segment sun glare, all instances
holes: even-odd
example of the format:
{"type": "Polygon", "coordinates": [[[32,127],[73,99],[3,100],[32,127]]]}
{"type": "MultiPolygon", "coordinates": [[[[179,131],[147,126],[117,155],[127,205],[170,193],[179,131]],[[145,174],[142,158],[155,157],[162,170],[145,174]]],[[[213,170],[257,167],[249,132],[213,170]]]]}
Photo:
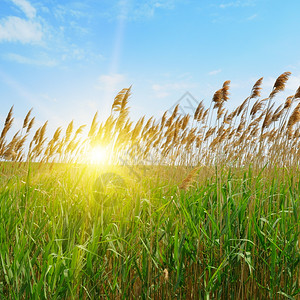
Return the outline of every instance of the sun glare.
{"type": "Polygon", "coordinates": [[[108,154],[107,149],[101,146],[97,146],[93,148],[88,152],[87,157],[88,162],[92,164],[107,164],[109,159],[109,155],[108,154]]]}

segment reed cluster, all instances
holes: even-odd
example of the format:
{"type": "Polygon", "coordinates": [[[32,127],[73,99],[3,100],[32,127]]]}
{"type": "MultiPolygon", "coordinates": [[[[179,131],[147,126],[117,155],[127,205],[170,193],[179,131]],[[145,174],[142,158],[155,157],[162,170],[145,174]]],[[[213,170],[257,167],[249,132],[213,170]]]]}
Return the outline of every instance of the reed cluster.
{"type": "Polygon", "coordinates": [[[12,125],[13,120],[12,113],[13,107],[8,113],[0,139],[0,157],[6,160],[17,161],[29,160],[39,162],[81,162],[85,152],[92,147],[99,145],[106,147],[112,155],[111,160],[115,164],[120,163],[119,158],[126,153],[133,159],[140,156],[140,163],[146,162],[150,156],[153,164],[201,165],[210,166],[215,164],[232,163],[242,166],[253,163],[263,166],[269,161],[284,166],[288,166],[298,161],[300,153],[299,141],[300,131],[299,125],[300,117],[300,88],[279,105],[274,101],[274,97],[283,90],[291,72],[285,72],[276,79],[272,90],[267,98],[260,99],[260,95],[263,78],[259,79],[254,85],[249,96],[237,107],[231,112],[225,107],[229,99],[229,89],[230,81],[224,82],[222,88],[216,91],[209,108],[206,108],[201,100],[193,115],[179,113],[179,103],[172,112],[166,111],[160,120],[143,116],[135,123],[130,120],[128,102],[130,96],[131,88],[126,88],[119,92],[114,100],[109,117],[103,122],[98,121],[98,112],[94,117],[88,130],[84,124],[75,130],[72,120],[65,131],[59,126],[51,139],[46,137],[47,122],[35,131],[28,149],[24,150],[24,144],[33,128],[34,120],[31,116],[31,109],[25,117],[22,129],[16,133],[10,141],[6,141],[6,136],[12,125]]]}

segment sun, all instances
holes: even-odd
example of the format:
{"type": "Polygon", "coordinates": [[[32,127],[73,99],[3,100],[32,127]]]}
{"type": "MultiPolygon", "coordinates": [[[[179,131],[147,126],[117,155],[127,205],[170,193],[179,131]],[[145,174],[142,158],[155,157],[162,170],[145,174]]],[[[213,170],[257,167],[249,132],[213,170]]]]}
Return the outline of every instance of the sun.
{"type": "Polygon", "coordinates": [[[106,148],[102,146],[95,146],[97,147],[93,147],[87,154],[87,159],[89,163],[94,164],[107,164],[109,160],[109,154],[106,148]]]}

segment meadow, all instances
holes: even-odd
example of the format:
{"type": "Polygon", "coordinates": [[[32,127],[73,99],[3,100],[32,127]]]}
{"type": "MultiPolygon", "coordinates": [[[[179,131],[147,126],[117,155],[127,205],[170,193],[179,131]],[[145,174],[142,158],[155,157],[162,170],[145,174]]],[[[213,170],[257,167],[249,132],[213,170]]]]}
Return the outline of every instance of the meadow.
{"type": "Polygon", "coordinates": [[[123,89],[114,99],[110,116],[103,122],[99,122],[97,112],[89,126],[83,125],[75,129],[72,121],[65,130],[59,126],[50,139],[46,131],[47,123],[34,131],[34,118],[29,111],[25,117],[22,128],[8,139],[13,123],[13,108],[9,111],[0,136],[0,271],[0,299],[300,299],[300,178],[299,174],[300,140],[300,88],[285,100],[275,101],[284,89],[290,73],[286,72],[277,78],[268,97],[260,100],[262,77],[255,83],[248,97],[232,112],[227,109],[230,81],[226,81],[213,96],[209,109],[201,101],[192,116],[179,114],[179,104],[170,112],[166,111],[161,119],[141,117],[136,123],[130,120],[129,109],[130,88],[123,89]],[[105,180],[110,173],[114,178],[105,180]]]}

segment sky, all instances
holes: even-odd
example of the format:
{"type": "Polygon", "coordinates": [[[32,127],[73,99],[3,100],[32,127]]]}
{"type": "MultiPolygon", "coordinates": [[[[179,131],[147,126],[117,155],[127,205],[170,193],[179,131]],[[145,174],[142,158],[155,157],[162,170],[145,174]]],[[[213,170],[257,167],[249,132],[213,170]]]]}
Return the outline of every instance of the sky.
{"type": "MultiPolygon", "coordinates": [[[[231,80],[231,98],[227,105],[232,108],[240,104],[249,94],[257,78],[264,77],[263,90],[268,95],[277,77],[285,71],[293,72],[285,90],[287,95],[293,94],[300,84],[300,41],[299,37],[300,19],[300,1],[258,0],[106,0],[0,0],[0,121],[2,125],[11,106],[14,105],[15,126],[20,127],[27,112],[31,107],[37,120],[36,127],[48,120],[50,132],[59,126],[65,126],[73,119],[76,125],[89,124],[97,110],[101,120],[108,116],[113,99],[120,90],[132,85],[132,94],[130,101],[132,119],[136,120],[143,115],[160,117],[162,113],[172,107],[188,92],[198,101],[203,100],[207,107],[215,91],[220,88],[225,80],[231,80]]],[[[283,96],[276,101],[284,101],[283,96]]]]}

